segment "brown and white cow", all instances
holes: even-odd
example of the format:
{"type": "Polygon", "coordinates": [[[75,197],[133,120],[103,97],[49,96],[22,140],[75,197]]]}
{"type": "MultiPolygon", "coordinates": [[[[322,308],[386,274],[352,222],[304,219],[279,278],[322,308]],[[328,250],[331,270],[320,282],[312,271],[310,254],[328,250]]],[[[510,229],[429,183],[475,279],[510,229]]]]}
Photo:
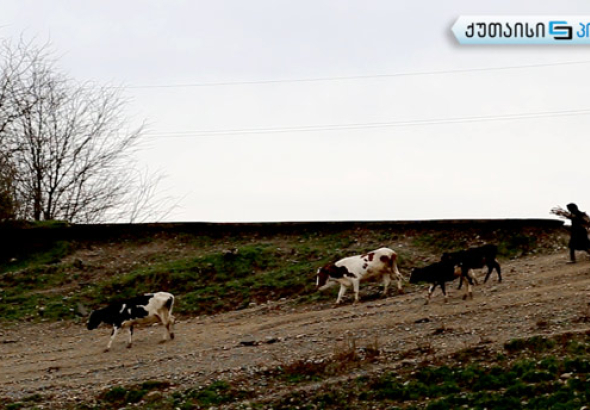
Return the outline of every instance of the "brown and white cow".
{"type": "Polygon", "coordinates": [[[386,297],[389,284],[390,284],[394,274],[397,279],[397,285],[399,293],[403,293],[402,284],[402,276],[397,267],[397,256],[396,252],[388,248],[381,248],[364,254],[352,256],[344,258],[334,263],[326,265],[318,269],[317,274],[317,288],[321,291],[337,283],[341,284],[336,303],[340,304],[348,286],[352,286],[355,293],[355,303],[359,301],[359,286],[361,281],[374,277],[381,277],[384,285],[384,294],[386,297]]]}

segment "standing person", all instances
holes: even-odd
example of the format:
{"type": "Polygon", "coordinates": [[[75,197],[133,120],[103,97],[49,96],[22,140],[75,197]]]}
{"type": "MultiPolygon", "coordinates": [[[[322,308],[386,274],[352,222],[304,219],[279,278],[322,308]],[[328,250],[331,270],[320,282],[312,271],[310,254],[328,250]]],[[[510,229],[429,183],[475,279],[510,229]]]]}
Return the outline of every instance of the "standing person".
{"type": "Polygon", "coordinates": [[[585,251],[590,255],[590,242],[586,228],[586,226],[590,224],[590,219],[586,213],[579,210],[578,206],[574,202],[567,205],[567,211],[560,208],[556,208],[552,210],[552,213],[567,218],[571,220],[571,233],[570,240],[568,245],[570,250],[570,263],[576,263],[575,252],[577,250],[585,251]]]}

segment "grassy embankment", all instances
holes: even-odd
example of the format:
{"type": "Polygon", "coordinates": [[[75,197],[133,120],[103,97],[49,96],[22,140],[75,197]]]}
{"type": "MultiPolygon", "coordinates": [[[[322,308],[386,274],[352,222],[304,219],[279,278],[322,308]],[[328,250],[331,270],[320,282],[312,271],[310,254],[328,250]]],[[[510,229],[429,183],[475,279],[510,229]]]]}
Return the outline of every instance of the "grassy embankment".
{"type": "MultiPolygon", "coordinates": [[[[398,253],[400,270],[407,275],[411,266],[418,266],[437,260],[442,252],[459,249],[486,241],[498,244],[501,258],[505,259],[533,252],[553,251],[562,240],[560,230],[525,226],[520,228],[484,226],[465,224],[440,229],[435,226],[407,225],[399,226],[383,224],[366,225],[326,225],[326,229],[287,229],[272,233],[232,230],[220,235],[192,233],[167,233],[98,241],[77,241],[62,239],[53,242],[47,247],[29,252],[25,249],[13,257],[0,262],[0,321],[7,322],[24,319],[33,321],[80,320],[89,309],[101,306],[114,298],[124,298],[140,293],[160,290],[172,292],[177,296],[176,313],[183,315],[204,315],[245,308],[250,305],[285,299],[299,303],[333,300],[333,292],[319,293],[315,292],[314,273],[318,267],[330,261],[383,246],[393,247],[398,253]]],[[[370,287],[364,287],[366,293],[370,287]]]]}

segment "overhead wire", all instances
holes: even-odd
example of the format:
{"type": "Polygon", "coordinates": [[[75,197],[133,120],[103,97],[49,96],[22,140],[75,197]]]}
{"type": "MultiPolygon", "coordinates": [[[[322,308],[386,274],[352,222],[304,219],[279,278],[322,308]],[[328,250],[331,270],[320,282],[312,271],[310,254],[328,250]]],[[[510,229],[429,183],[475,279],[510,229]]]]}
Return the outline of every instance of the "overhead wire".
{"type": "Polygon", "coordinates": [[[381,128],[415,126],[450,124],[495,121],[505,121],[529,119],[587,115],[590,114],[590,108],[586,109],[553,111],[544,111],[524,113],[484,116],[437,118],[381,122],[339,124],[309,125],[291,127],[225,129],[215,130],[171,131],[166,132],[160,131],[151,133],[147,132],[145,136],[151,139],[176,138],[193,138],[217,136],[245,135],[254,134],[267,134],[297,132],[316,132],[350,130],[357,130],[373,128],[381,128]]]}
{"type": "Polygon", "coordinates": [[[115,86],[111,88],[135,89],[180,88],[205,87],[218,87],[247,85],[266,84],[315,82],[342,81],[401,77],[412,76],[454,74],[472,72],[527,69],[532,68],[550,67],[568,65],[575,65],[590,64],[590,60],[584,60],[582,61],[570,61],[511,66],[486,67],[431,71],[403,72],[397,73],[360,75],[325,77],[268,80],[232,81],[192,83],[166,84],[127,85],[115,86]]]}
{"type": "MultiPolygon", "coordinates": [[[[547,117],[590,115],[590,109],[575,110],[549,111],[483,116],[436,118],[383,122],[336,124],[305,125],[289,127],[276,127],[198,130],[174,131],[158,131],[148,132],[146,136],[151,139],[172,138],[192,138],[216,136],[221,136],[302,132],[313,132],[368,129],[375,128],[421,126],[476,122],[520,120],[547,117]]],[[[342,81],[368,79],[391,78],[409,76],[439,75],[472,72],[527,69],[534,68],[589,64],[590,60],[586,61],[570,61],[511,66],[487,67],[433,71],[407,72],[383,74],[290,79],[216,82],[210,83],[192,83],[176,84],[121,86],[121,88],[139,89],[146,88],[171,88],[233,86],[263,84],[316,82],[331,81],[342,81]]]]}

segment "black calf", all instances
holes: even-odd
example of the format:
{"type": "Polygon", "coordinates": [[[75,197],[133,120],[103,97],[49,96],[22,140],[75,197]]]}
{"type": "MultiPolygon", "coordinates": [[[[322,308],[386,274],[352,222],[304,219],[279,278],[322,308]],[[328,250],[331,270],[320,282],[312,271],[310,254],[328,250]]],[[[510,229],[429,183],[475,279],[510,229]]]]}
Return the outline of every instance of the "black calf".
{"type": "MultiPolygon", "coordinates": [[[[497,246],[490,244],[488,244],[483,246],[461,251],[450,253],[444,253],[441,260],[448,261],[461,268],[461,273],[462,277],[467,277],[467,272],[471,269],[480,269],[487,265],[488,271],[485,276],[484,283],[488,280],[493,270],[495,269],[498,275],[498,281],[502,282],[501,267],[496,259],[497,253],[497,246]]],[[[462,281],[460,281],[458,289],[460,289],[462,285],[462,281]]]]}
{"type": "MultiPolygon", "coordinates": [[[[436,286],[440,286],[444,296],[445,304],[448,300],[445,285],[446,282],[450,282],[459,276],[455,272],[455,266],[451,260],[443,260],[425,267],[413,269],[410,278],[410,283],[426,282],[431,284],[428,291],[428,298],[425,304],[428,304],[432,294],[436,287],[436,286]]],[[[466,275],[466,279],[470,285],[473,285],[472,278],[466,275]]],[[[472,294],[470,290],[468,292],[470,297],[472,298],[472,294]]],[[[467,292],[463,298],[464,300],[467,296],[467,292]]]]}

